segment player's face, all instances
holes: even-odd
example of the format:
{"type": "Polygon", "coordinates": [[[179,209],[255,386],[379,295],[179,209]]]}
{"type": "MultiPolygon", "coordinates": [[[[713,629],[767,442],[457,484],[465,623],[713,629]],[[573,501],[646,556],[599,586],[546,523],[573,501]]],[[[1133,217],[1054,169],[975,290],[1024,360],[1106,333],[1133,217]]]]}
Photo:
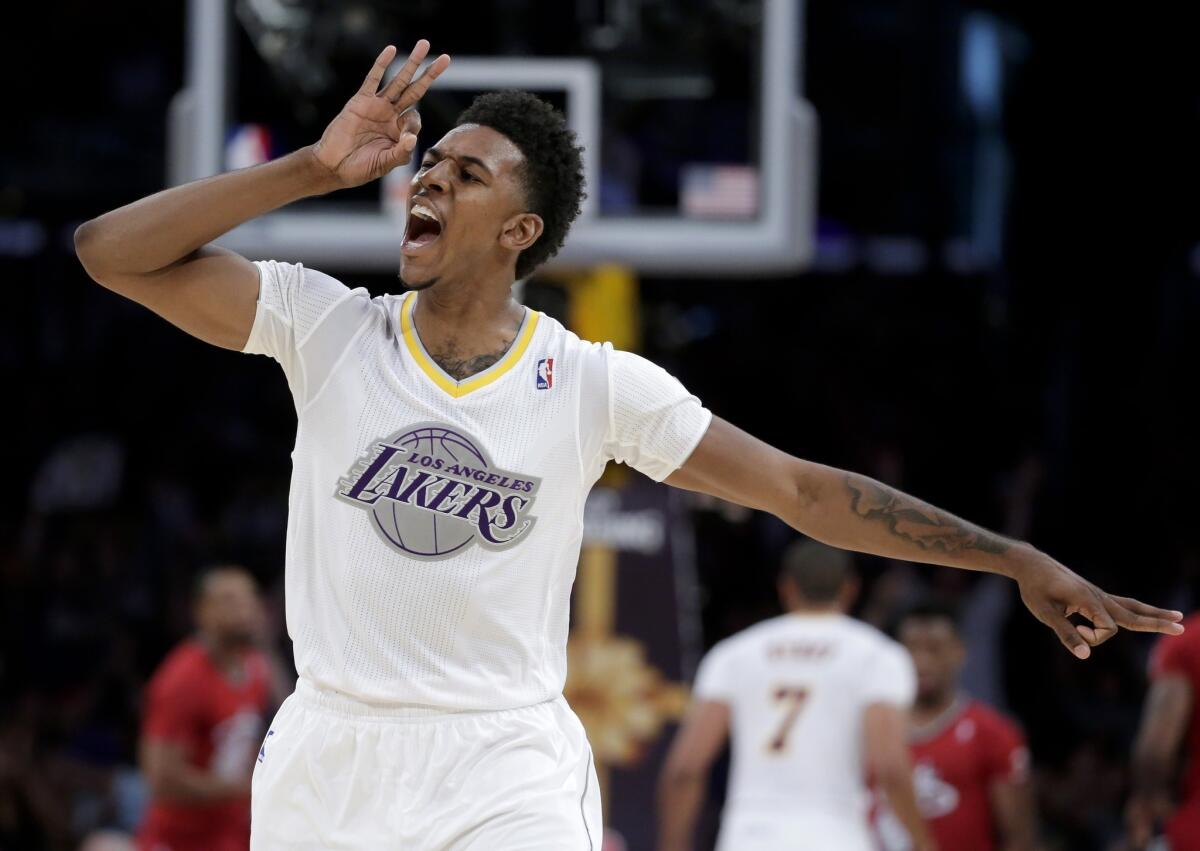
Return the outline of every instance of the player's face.
{"type": "Polygon", "coordinates": [[[958,677],[965,657],[965,650],[953,624],[946,618],[910,618],[902,624],[899,637],[912,656],[917,676],[917,701],[923,703],[937,703],[956,689],[958,677]]]}
{"type": "Polygon", "coordinates": [[[455,128],[424,153],[417,171],[409,185],[408,222],[401,250],[400,279],[410,289],[423,289],[446,277],[458,278],[503,263],[512,256],[512,227],[528,226],[528,218],[538,218],[527,212],[519,173],[525,159],[514,143],[493,128],[468,123],[455,128]]]}
{"type": "Polygon", "coordinates": [[[259,630],[262,613],[256,586],[250,576],[240,572],[230,571],[216,573],[207,579],[203,593],[197,608],[197,622],[202,631],[221,643],[231,645],[243,645],[252,643],[259,630]]]}

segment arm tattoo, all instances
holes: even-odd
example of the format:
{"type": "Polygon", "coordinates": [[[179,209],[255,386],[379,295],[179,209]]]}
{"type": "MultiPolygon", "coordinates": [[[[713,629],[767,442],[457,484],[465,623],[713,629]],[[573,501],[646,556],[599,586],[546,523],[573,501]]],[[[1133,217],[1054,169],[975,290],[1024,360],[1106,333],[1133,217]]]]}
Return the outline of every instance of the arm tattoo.
{"type": "Polygon", "coordinates": [[[1010,543],[1003,538],[959,519],[898,491],[860,475],[847,474],[844,481],[851,495],[851,507],[855,514],[865,520],[883,522],[894,536],[915,544],[924,550],[936,550],[952,553],[974,550],[997,554],[1007,552],[1010,543]]]}

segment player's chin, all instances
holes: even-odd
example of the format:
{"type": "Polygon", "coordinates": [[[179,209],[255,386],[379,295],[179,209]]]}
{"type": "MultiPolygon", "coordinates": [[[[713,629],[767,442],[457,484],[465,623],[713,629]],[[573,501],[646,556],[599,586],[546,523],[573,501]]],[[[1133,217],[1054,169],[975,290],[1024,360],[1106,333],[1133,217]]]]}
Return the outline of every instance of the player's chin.
{"type": "Polygon", "coordinates": [[[249,626],[244,628],[240,628],[231,632],[227,639],[229,644],[236,647],[243,648],[251,647],[256,643],[257,635],[254,628],[249,626]]]}
{"type": "Polygon", "coordinates": [[[399,278],[402,284],[409,290],[418,290],[425,289],[436,283],[439,277],[439,266],[435,263],[429,262],[429,258],[420,257],[415,259],[402,252],[399,273],[399,278]]]}

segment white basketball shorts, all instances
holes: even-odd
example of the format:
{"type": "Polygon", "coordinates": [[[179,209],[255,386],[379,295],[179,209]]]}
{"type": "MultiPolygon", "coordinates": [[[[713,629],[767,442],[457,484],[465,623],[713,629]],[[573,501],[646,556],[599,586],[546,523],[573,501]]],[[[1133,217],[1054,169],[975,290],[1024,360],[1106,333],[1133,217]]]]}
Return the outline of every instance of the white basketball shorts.
{"type": "Polygon", "coordinates": [[[732,812],[727,809],[723,815],[716,851],[836,851],[872,851],[874,847],[865,823],[850,822],[838,817],[817,812],[808,812],[801,815],[787,813],[771,814],[759,812],[732,812]]]}
{"type": "Polygon", "coordinates": [[[590,749],[581,723],[561,696],[537,705],[494,712],[431,713],[422,709],[377,707],[321,690],[302,679],[278,712],[265,739],[252,780],[252,851],[335,849],[406,851],[600,851],[602,836],[600,795],[590,749]]]}

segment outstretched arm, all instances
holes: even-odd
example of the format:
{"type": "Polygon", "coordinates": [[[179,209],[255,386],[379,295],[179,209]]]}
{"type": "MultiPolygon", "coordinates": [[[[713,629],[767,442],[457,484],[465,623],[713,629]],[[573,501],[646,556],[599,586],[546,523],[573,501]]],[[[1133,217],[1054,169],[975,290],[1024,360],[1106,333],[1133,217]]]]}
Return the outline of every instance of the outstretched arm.
{"type": "Polygon", "coordinates": [[[993,533],[865,476],[795,458],[714,417],[703,439],[682,467],[666,479],[667,483],[774,514],[797,530],[832,546],[904,560],[1003,574],[1017,581],[1023,601],[1035,617],[1054,630],[1064,645],[1079,658],[1088,658],[1091,648],[1113,636],[1119,628],[1171,634],[1182,632],[1182,613],[1160,609],[1126,597],[1108,594],[1031,545],[993,533]],[[1067,618],[1078,612],[1091,622],[1076,625],[1067,618]]]}
{"type": "Polygon", "coordinates": [[[160,192],[83,223],[74,234],[77,254],[89,275],[99,283],[147,307],[190,334],[218,346],[239,350],[247,341],[254,319],[259,280],[252,264],[238,254],[207,244],[243,223],[297,200],[368,182],[409,161],[421,123],[413,107],[450,60],[440,56],[420,79],[412,79],[429,49],[428,41],[420,40],[402,70],[380,91],[379,85],[396,52],[391,45],[383,50],[359,90],[325,130],[320,142],[266,164],[211,177],[160,192]]]}

